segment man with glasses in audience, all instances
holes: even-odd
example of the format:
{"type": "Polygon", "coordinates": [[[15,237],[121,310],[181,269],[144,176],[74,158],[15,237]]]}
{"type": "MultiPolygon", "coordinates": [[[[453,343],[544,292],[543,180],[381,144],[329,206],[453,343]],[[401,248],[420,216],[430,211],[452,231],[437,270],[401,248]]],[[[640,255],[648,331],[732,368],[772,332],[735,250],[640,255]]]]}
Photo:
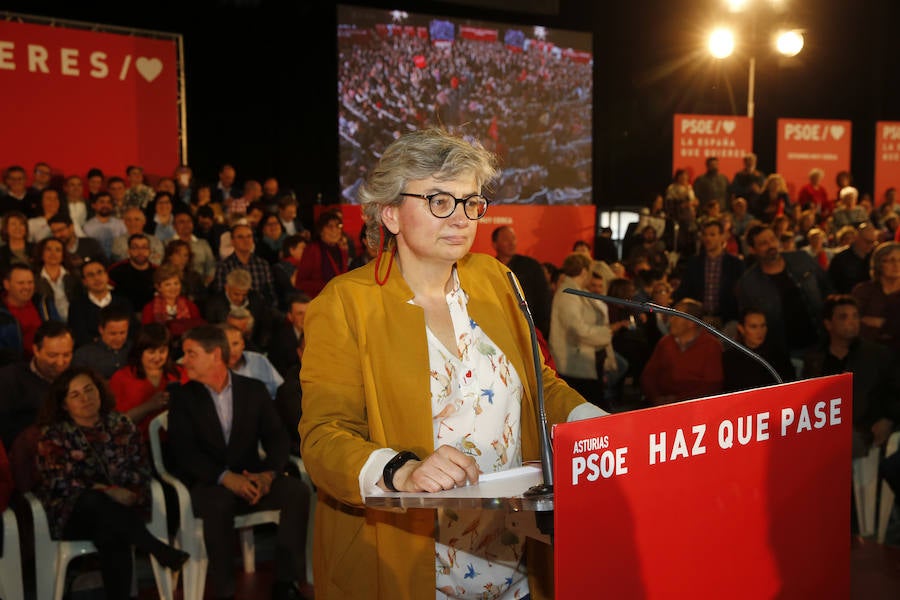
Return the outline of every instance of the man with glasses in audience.
{"type": "Polygon", "coordinates": [[[232,255],[220,262],[216,274],[214,282],[214,289],[219,290],[224,289],[225,279],[230,272],[236,269],[243,269],[250,273],[252,281],[252,288],[261,294],[265,301],[270,305],[275,305],[276,299],[274,288],[274,282],[269,265],[266,261],[254,254],[254,241],[252,228],[248,225],[238,223],[231,228],[231,237],[234,250],[232,255]]]}

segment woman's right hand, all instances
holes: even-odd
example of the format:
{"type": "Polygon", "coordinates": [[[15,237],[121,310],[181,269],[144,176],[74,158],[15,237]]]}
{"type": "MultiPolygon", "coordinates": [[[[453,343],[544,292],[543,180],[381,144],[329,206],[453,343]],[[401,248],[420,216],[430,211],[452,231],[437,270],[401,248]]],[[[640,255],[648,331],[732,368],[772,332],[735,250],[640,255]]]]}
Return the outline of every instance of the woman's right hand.
{"type": "Polygon", "coordinates": [[[442,445],[432,454],[421,461],[409,461],[395,473],[393,481],[394,487],[400,492],[436,492],[463,486],[468,483],[477,484],[479,472],[475,459],[448,445],[442,445]]]}

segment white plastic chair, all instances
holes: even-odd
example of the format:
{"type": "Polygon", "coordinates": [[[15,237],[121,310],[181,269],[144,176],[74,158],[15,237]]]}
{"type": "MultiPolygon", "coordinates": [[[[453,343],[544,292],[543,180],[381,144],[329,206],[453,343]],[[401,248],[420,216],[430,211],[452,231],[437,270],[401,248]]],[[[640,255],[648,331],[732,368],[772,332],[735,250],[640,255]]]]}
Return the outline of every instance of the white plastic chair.
{"type": "MultiPolygon", "coordinates": [[[[153,463],[161,479],[175,489],[178,501],[180,520],[180,525],[176,540],[181,549],[189,553],[190,557],[183,569],[184,600],[203,600],[205,583],[208,560],[204,540],[202,519],[195,517],[192,509],[189,491],[183,483],[167,471],[163,459],[159,431],[168,429],[168,410],[153,419],[149,426],[149,432],[153,463]]],[[[255,572],[255,545],[253,527],[268,523],[279,523],[281,511],[275,510],[255,512],[234,517],[234,525],[239,531],[245,573],[255,572]]]]}
{"type": "Polygon", "coordinates": [[[866,537],[871,536],[875,533],[876,503],[878,488],[878,469],[881,451],[881,447],[872,447],[866,457],[853,459],[852,468],[853,488],[860,536],[866,537]]]}
{"type": "Polygon", "coordinates": [[[310,496],[307,534],[306,549],[307,564],[306,565],[306,581],[311,584],[313,583],[313,537],[314,520],[317,498],[317,492],[300,456],[291,455],[288,460],[295,465],[299,473],[301,481],[309,488],[310,496]]]}
{"type": "MultiPolygon", "coordinates": [[[[67,568],[70,561],[82,555],[96,553],[97,549],[92,542],[83,540],[73,541],[52,539],[45,510],[39,500],[31,493],[26,493],[25,497],[31,509],[34,527],[35,547],[35,561],[38,569],[49,569],[56,578],[46,577],[39,571],[36,578],[37,600],[62,600],[64,594],[67,568]]],[[[162,487],[159,482],[151,479],[151,521],[147,526],[150,533],[167,544],[165,506],[162,487]]],[[[173,600],[173,576],[170,570],[160,566],[151,554],[150,559],[159,595],[162,600],[173,600]]],[[[137,595],[136,576],[133,568],[132,583],[132,595],[137,595]]]]}
{"type": "Polygon", "coordinates": [[[0,597],[5,599],[16,600],[24,599],[23,579],[18,527],[15,515],[11,509],[6,509],[2,514],[3,540],[3,552],[0,558],[0,597]]]}
{"type": "MultiPolygon", "coordinates": [[[[880,481],[881,488],[880,507],[877,532],[877,541],[882,544],[885,542],[888,524],[894,504],[895,494],[886,481],[880,481]]],[[[900,430],[891,434],[885,446],[885,456],[890,456],[900,451],[900,430]]]]}

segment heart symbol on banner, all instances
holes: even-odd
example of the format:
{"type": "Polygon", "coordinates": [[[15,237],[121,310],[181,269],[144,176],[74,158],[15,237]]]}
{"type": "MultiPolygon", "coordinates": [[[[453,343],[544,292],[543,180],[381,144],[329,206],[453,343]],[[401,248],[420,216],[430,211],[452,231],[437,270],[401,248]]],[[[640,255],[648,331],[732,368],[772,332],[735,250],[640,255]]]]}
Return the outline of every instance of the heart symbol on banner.
{"type": "Polygon", "coordinates": [[[732,120],[722,121],[722,127],[727,134],[731,134],[735,129],[736,125],[735,121],[732,120]]]}
{"type": "Polygon", "coordinates": [[[831,133],[834,140],[840,140],[844,134],[846,128],[842,125],[831,125],[831,133]]]}
{"type": "Polygon", "coordinates": [[[160,74],[163,68],[163,64],[161,60],[157,58],[152,58],[138,57],[135,63],[136,68],[140,75],[148,82],[154,81],[160,74]]]}

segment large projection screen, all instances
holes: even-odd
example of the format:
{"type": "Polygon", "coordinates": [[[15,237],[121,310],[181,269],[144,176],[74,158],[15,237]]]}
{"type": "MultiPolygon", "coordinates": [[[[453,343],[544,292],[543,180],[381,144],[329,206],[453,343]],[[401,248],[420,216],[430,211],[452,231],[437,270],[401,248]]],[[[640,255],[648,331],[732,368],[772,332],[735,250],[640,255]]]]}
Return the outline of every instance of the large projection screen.
{"type": "Polygon", "coordinates": [[[476,138],[502,158],[503,171],[492,195],[493,204],[528,205],[592,205],[592,51],[590,34],[542,27],[515,25],[340,5],[338,9],[340,175],[342,203],[356,203],[357,186],[388,144],[404,132],[438,124],[476,138]]]}

